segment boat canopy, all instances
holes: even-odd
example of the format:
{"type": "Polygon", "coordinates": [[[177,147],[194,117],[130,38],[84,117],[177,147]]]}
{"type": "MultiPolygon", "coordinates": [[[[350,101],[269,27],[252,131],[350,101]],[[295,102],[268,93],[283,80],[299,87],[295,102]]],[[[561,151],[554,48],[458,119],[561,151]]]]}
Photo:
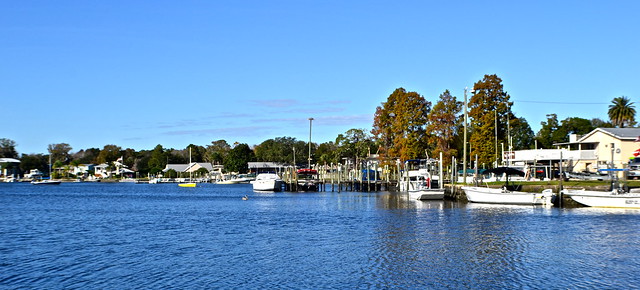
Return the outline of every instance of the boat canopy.
{"type": "Polygon", "coordinates": [[[488,169],[483,173],[494,173],[498,175],[501,175],[506,173],[508,175],[518,175],[524,177],[525,173],[522,171],[515,168],[509,167],[497,167],[492,169],[488,169]]]}

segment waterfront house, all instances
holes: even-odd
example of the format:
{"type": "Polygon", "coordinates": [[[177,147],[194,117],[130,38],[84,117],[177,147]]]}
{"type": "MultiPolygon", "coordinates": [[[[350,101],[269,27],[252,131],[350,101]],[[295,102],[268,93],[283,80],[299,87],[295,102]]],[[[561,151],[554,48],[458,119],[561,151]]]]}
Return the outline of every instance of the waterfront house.
{"type": "Polygon", "coordinates": [[[94,170],[95,165],[93,164],[81,164],[77,166],[71,168],[71,173],[76,176],[79,177],[88,177],[89,173],[94,170]]]}
{"type": "Polygon", "coordinates": [[[94,167],[95,172],[94,173],[95,177],[100,178],[106,178],[110,177],[110,173],[108,169],[109,167],[109,165],[105,163],[100,164],[95,166],[94,167]]]}
{"type": "Polygon", "coordinates": [[[563,160],[564,171],[580,172],[584,171],[595,172],[601,169],[606,169],[612,161],[615,168],[626,168],[629,162],[634,156],[634,152],[640,148],[640,128],[598,128],[582,136],[574,134],[570,135],[570,142],[554,144],[556,149],[545,149],[523,150],[503,153],[503,161],[505,165],[528,166],[536,166],[544,169],[546,177],[551,177],[550,172],[559,170],[559,161],[563,160]]]}

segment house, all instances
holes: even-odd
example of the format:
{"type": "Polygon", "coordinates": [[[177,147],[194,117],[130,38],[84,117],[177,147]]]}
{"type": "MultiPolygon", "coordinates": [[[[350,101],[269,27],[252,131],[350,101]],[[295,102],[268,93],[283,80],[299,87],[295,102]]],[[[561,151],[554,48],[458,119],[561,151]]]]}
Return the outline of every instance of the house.
{"type": "Polygon", "coordinates": [[[556,145],[564,147],[572,151],[583,152],[581,160],[577,160],[573,167],[573,171],[594,171],[608,168],[609,164],[613,163],[614,168],[626,168],[629,161],[635,157],[634,152],[640,148],[640,143],[638,143],[640,136],[640,128],[598,128],[582,136],[576,136],[575,140],[570,140],[570,142],[556,145]]]}
{"type": "Polygon", "coordinates": [[[106,178],[110,177],[111,173],[108,169],[109,167],[109,165],[105,163],[104,163],[94,166],[95,174],[94,172],[95,177],[100,178],[106,178]]]}
{"type": "MultiPolygon", "coordinates": [[[[546,149],[524,150],[503,153],[503,162],[508,165],[530,166],[543,167],[545,172],[559,171],[560,160],[563,160],[564,171],[580,172],[584,171],[595,172],[599,170],[608,168],[612,161],[615,168],[626,168],[630,160],[634,158],[634,152],[640,148],[639,138],[640,134],[640,128],[598,128],[582,136],[571,134],[569,142],[554,144],[557,149],[546,149]]],[[[636,154],[640,155],[640,149],[636,154]]],[[[548,178],[550,173],[546,173],[548,178]]]]}
{"type": "Polygon", "coordinates": [[[71,169],[71,173],[76,176],[81,177],[79,176],[87,177],[90,171],[93,171],[95,166],[94,164],[81,164],[72,168],[71,169]]]}

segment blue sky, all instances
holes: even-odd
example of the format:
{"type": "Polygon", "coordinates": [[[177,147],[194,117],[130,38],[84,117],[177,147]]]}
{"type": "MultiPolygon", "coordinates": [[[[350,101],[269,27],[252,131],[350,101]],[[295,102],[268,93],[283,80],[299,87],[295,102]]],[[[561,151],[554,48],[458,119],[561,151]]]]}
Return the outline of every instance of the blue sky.
{"type": "Polygon", "coordinates": [[[151,149],[157,144],[183,150],[188,144],[207,145],[219,139],[255,145],[272,138],[286,136],[307,141],[309,132],[309,117],[313,117],[313,142],[333,141],[337,135],[355,127],[370,130],[375,109],[398,87],[417,92],[433,102],[447,89],[462,100],[464,91],[487,74],[498,74],[515,103],[514,114],[526,118],[536,133],[547,114],[556,113],[560,119],[574,117],[607,119],[607,107],[613,98],[624,95],[636,103],[640,94],[640,16],[640,1],[208,1],[4,1],[0,2],[0,95],[3,110],[0,137],[15,140],[19,153],[43,153],[51,143],[69,143],[74,151],[111,144],[138,150],[151,149]]]}

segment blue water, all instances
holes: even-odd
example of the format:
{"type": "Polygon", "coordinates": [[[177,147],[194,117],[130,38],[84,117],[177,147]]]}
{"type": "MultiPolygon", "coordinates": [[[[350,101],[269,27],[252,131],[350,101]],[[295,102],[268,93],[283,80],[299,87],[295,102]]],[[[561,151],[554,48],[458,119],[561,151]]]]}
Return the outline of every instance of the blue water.
{"type": "Polygon", "coordinates": [[[247,288],[341,289],[386,288],[637,288],[640,283],[640,210],[601,210],[590,208],[563,209],[520,206],[493,206],[442,201],[426,202],[409,200],[405,194],[384,192],[254,193],[249,185],[222,185],[206,184],[197,188],[180,188],[174,184],[117,184],[68,183],[57,186],[35,186],[28,184],[0,184],[0,288],[247,288]],[[245,193],[250,197],[246,202],[241,199],[245,193]]]}

